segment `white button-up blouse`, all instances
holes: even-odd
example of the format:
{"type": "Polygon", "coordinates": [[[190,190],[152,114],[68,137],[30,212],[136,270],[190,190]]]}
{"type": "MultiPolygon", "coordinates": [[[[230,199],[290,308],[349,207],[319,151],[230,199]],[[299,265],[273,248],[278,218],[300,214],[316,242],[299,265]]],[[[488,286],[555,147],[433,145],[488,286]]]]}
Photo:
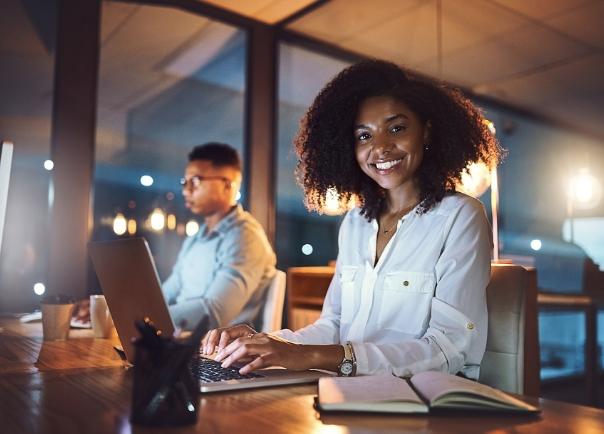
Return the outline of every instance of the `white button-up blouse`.
{"type": "Polygon", "coordinates": [[[463,194],[456,193],[446,197],[426,214],[417,214],[414,210],[398,222],[396,233],[385,248],[378,262],[374,264],[378,226],[375,220],[369,222],[355,209],[346,215],[339,231],[339,251],[335,274],[328,289],[320,319],[299,331],[281,330],[277,335],[294,342],[308,344],[332,344],[352,342],[356,357],[358,374],[392,373],[398,376],[404,376],[427,370],[436,370],[454,374],[461,372],[469,378],[478,378],[479,366],[485,350],[488,324],[485,290],[489,280],[491,243],[490,228],[483,206],[479,201],[463,194]]]}

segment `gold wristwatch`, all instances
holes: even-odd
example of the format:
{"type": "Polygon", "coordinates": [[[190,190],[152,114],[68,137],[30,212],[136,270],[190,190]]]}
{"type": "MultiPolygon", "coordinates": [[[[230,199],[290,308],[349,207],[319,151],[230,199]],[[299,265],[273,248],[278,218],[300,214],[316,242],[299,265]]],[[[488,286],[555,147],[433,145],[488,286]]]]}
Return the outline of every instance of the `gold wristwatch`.
{"type": "Polygon", "coordinates": [[[343,345],[344,351],[344,357],[342,361],[338,366],[338,376],[342,376],[347,377],[356,375],[356,360],[353,348],[351,342],[347,342],[343,345]]]}

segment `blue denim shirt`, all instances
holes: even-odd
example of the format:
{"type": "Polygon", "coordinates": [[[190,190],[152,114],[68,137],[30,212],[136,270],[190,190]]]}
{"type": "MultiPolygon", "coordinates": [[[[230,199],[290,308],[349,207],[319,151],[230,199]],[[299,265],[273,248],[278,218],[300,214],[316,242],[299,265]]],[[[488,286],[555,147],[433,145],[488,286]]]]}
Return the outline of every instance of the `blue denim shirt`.
{"type": "Polygon", "coordinates": [[[265,299],[266,290],[275,274],[276,258],[263,229],[253,216],[237,204],[219,223],[213,230],[208,231],[206,225],[202,225],[197,234],[185,240],[171,274],[163,284],[163,291],[175,324],[185,329],[192,329],[203,316],[208,316],[212,328],[226,326],[230,324],[243,323],[253,324],[261,312],[265,299]]]}

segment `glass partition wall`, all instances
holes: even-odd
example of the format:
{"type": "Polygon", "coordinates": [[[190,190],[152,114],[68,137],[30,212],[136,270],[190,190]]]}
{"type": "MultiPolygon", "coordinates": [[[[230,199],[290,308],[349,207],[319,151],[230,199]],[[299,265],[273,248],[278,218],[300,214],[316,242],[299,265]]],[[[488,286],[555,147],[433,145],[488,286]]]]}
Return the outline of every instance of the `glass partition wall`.
{"type": "Polygon", "coordinates": [[[198,227],[196,218],[185,209],[179,184],[191,147],[210,141],[225,142],[238,149],[244,159],[244,130],[246,34],[243,30],[202,16],[172,8],[113,2],[102,2],[102,15],[94,192],[94,222],[92,239],[99,240],[143,235],[149,242],[162,280],[169,274],[184,237],[194,234],[198,227]]]}
{"type": "Polygon", "coordinates": [[[338,59],[287,43],[280,43],[279,48],[278,126],[276,186],[276,250],[279,268],[284,269],[294,266],[325,265],[331,260],[335,260],[337,253],[337,238],[341,216],[320,215],[305,210],[302,188],[297,184],[295,173],[297,160],[293,145],[293,140],[301,119],[317,93],[330,79],[349,64],[338,59]]]}
{"type": "Polygon", "coordinates": [[[38,304],[40,295],[44,293],[46,285],[49,242],[49,211],[52,194],[50,150],[51,118],[55,53],[56,5],[54,1],[35,0],[31,1],[7,0],[0,3],[0,125],[0,139],[14,142],[15,148],[10,180],[8,203],[0,261],[0,312],[22,312],[29,311],[38,304]]]}
{"type": "MultiPolygon", "coordinates": [[[[598,141],[590,137],[498,107],[478,102],[495,125],[500,143],[506,150],[507,155],[498,168],[499,188],[499,237],[501,257],[522,265],[536,268],[539,291],[563,294],[579,294],[595,290],[593,280],[604,282],[604,243],[601,238],[604,231],[604,202],[597,197],[597,175],[604,172],[604,151],[598,141]],[[569,191],[569,185],[573,181],[583,183],[580,197],[573,196],[577,191],[569,191]],[[569,211],[569,201],[584,201],[569,211]],[[575,232],[571,238],[569,227],[572,223],[575,232]],[[586,174],[594,176],[592,186],[586,174]]],[[[585,315],[580,308],[573,311],[566,311],[542,309],[539,316],[542,380],[583,374],[585,367],[585,315]]],[[[480,198],[490,210],[490,198],[488,193],[480,198]]],[[[604,340],[604,336],[599,332],[600,345],[604,340]]]]}

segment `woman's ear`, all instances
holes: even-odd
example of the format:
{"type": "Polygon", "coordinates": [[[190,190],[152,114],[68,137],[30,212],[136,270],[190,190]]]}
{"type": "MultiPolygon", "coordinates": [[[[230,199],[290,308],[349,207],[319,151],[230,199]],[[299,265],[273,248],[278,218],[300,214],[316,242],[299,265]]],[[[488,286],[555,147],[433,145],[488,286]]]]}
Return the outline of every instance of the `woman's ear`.
{"type": "Polygon", "coordinates": [[[424,128],[423,141],[425,145],[429,145],[430,141],[432,124],[431,126],[431,120],[427,120],[424,126],[424,128]]]}

